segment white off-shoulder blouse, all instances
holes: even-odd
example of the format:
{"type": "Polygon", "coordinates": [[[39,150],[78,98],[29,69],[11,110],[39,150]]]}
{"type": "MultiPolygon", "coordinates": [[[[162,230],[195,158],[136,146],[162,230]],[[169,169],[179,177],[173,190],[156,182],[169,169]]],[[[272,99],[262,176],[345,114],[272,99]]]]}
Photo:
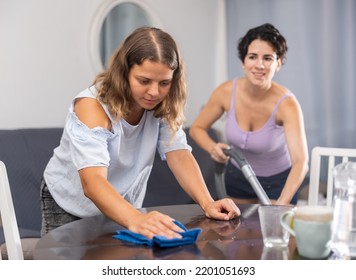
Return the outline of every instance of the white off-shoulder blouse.
{"type": "Polygon", "coordinates": [[[146,111],[138,125],[131,125],[123,119],[115,123],[106,106],[102,104],[105,111],[112,122],[112,132],[100,127],[90,129],[78,119],[74,111],[74,99],[86,97],[96,98],[96,90],[93,86],[83,91],[74,98],[71,104],[60,143],[45,169],[44,178],[51,194],[60,207],[69,213],[79,217],[87,217],[97,215],[100,211],[91,200],[86,197],[83,192],[78,171],[86,167],[103,166],[108,167],[108,180],[121,195],[136,208],[141,207],[146,193],[147,183],[152,167],[156,150],[157,148],[162,160],[165,160],[165,154],[170,151],[182,149],[192,150],[187,143],[185,131],[181,128],[172,140],[168,124],[153,115],[154,111],[146,111]]]}

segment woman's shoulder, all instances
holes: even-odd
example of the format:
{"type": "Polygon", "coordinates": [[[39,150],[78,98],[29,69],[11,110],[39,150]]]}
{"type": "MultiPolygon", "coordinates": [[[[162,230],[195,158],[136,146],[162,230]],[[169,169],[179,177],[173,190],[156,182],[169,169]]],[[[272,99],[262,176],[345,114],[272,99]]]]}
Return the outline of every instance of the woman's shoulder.
{"type": "Polygon", "coordinates": [[[272,83],[273,89],[273,91],[277,96],[282,97],[286,96],[293,95],[293,94],[290,89],[285,86],[280,84],[276,82],[274,82],[272,83]]]}
{"type": "Polygon", "coordinates": [[[301,108],[299,102],[293,92],[291,91],[287,88],[283,86],[281,86],[279,90],[278,95],[277,105],[278,109],[276,119],[278,120],[282,120],[286,118],[287,116],[291,116],[295,117],[295,116],[300,114],[301,110],[301,108]]]}
{"type": "Polygon", "coordinates": [[[92,86],[85,89],[80,92],[74,97],[74,101],[79,98],[90,98],[95,99],[97,98],[97,94],[98,92],[95,86],[92,86]]]}
{"type": "Polygon", "coordinates": [[[233,89],[234,84],[234,80],[228,80],[223,82],[214,90],[213,95],[217,96],[221,98],[227,97],[230,96],[231,93],[233,89]]]}
{"type": "Polygon", "coordinates": [[[80,121],[90,128],[98,127],[102,127],[111,130],[111,121],[109,116],[103,105],[98,101],[97,96],[97,92],[95,87],[91,87],[81,92],[74,98],[73,103],[73,111],[77,116],[80,121]]]}
{"type": "Polygon", "coordinates": [[[207,105],[213,107],[220,107],[227,111],[230,105],[231,97],[234,85],[233,86],[234,82],[233,80],[227,80],[222,83],[216,88],[215,89],[211,95],[209,101],[207,105]]]}

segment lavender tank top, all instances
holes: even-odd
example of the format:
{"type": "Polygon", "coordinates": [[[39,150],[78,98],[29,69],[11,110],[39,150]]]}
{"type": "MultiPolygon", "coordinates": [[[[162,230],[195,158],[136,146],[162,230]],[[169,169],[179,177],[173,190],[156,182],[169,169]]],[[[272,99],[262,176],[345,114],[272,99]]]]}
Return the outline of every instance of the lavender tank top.
{"type": "MultiPolygon", "coordinates": [[[[241,150],[257,176],[262,176],[266,177],[280,173],[291,167],[291,162],[289,153],[287,148],[284,131],[284,127],[280,126],[275,123],[275,116],[280,103],[286,98],[294,95],[290,92],[286,93],[283,97],[279,99],[270,117],[261,129],[254,131],[243,131],[238,125],[235,114],[235,110],[236,78],[233,83],[231,102],[229,110],[227,113],[226,128],[225,132],[227,141],[230,146],[241,150]]],[[[238,167],[237,163],[232,160],[233,164],[238,167]]]]}

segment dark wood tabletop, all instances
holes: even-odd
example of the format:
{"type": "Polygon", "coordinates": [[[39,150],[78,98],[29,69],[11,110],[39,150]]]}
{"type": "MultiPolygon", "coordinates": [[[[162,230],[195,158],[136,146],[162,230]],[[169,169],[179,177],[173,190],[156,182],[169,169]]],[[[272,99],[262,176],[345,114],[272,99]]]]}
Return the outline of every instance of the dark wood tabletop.
{"type": "MultiPolygon", "coordinates": [[[[200,207],[194,204],[175,205],[144,208],[140,211],[148,211],[156,210],[168,215],[184,224],[188,229],[199,227],[202,231],[196,243],[172,248],[159,248],[125,242],[112,238],[116,231],[123,228],[102,215],[78,220],[62,226],[52,231],[41,238],[34,251],[34,258],[38,260],[53,259],[63,259],[72,260],[83,259],[97,260],[136,259],[148,260],[155,259],[167,259],[171,260],[196,259],[200,260],[211,259],[221,260],[226,259],[252,260],[265,259],[299,259],[295,244],[294,236],[290,238],[289,247],[280,249],[271,249],[264,247],[260,227],[258,214],[255,210],[246,218],[242,217],[229,221],[220,221],[206,218],[200,207]]],[[[257,209],[256,205],[239,205],[241,212],[246,213],[251,209],[257,209]]]]}

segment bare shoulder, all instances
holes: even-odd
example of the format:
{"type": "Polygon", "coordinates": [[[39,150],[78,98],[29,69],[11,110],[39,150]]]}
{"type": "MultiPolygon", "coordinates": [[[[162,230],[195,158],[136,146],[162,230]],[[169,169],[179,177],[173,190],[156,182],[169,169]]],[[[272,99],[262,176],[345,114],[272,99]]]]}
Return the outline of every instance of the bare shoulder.
{"type": "Polygon", "coordinates": [[[284,99],[281,103],[278,109],[276,117],[277,122],[282,123],[283,123],[288,120],[302,120],[303,116],[302,110],[298,100],[297,99],[294,95],[290,95],[290,96],[284,99]]]}
{"type": "Polygon", "coordinates": [[[214,90],[213,94],[223,94],[225,95],[231,93],[232,89],[233,81],[229,80],[230,81],[226,81],[222,83],[214,90]]]}
{"type": "Polygon", "coordinates": [[[98,100],[91,98],[83,97],[85,98],[78,98],[75,102],[74,107],[74,111],[79,119],[83,123],[90,128],[101,127],[105,128],[110,130],[111,126],[110,120],[105,111],[101,105],[98,100]]]}
{"type": "Polygon", "coordinates": [[[210,100],[210,102],[212,102],[215,104],[219,104],[225,108],[230,106],[228,104],[230,103],[232,90],[233,82],[230,80],[224,82],[217,87],[212,94],[210,100]]]}
{"type": "MultiPolygon", "coordinates": [[[[287,98],[283,98],[285,99],[280,103],[277,113],[276,118],[277,123],[283,123],[288,119],[294,119],[292,118],[299,119],[302,115],[302,113],[301,108],[299,102],[294,94],[290,94],[287,98]]],[[[274,86],[274,90],[276,94],[276,100],[278,100],[287,94],[292,93],[288,88],[282,85],[275,83],[272,85],[274,86]]]]}
{"type": "Polygon", "coordinates": [[[285,110],[294,109],[292,108],[296,109],[300,107],[299,101],[293,93],[287,89],[286,90],[283,95],[289,94],[289,96],[283,100],[280,107],[285,110]]]}

